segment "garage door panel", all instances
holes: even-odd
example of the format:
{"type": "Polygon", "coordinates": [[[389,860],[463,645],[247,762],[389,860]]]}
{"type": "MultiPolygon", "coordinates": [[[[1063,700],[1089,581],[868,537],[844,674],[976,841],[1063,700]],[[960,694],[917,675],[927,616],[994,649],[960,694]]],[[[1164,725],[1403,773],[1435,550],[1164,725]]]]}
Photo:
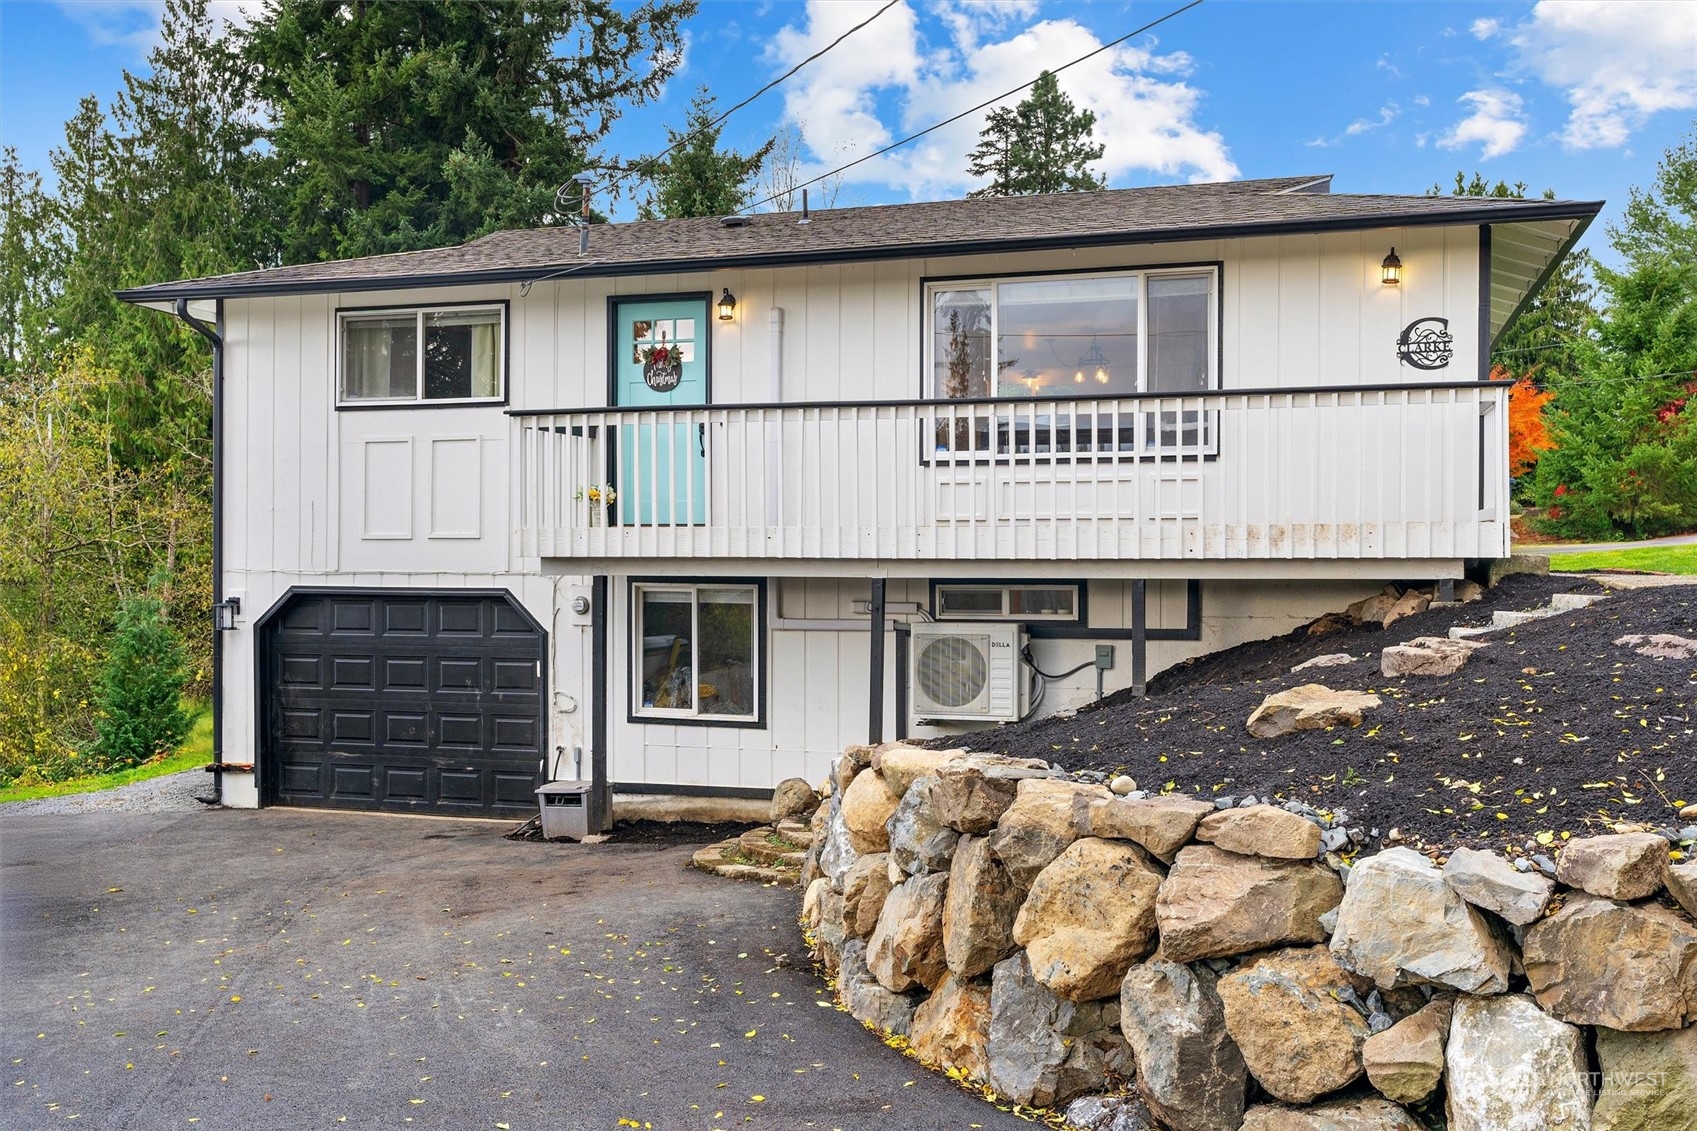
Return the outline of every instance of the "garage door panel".
{"type": "Polygon", "coordinates": [[[265,630],[267,770],[268,802],[338,808],[420,809],[482,815],[533,813],[543,751],[541,659],[545,652],[542,632],[504,598],[443,595],[303,594],[278,613],[265,630]]]}

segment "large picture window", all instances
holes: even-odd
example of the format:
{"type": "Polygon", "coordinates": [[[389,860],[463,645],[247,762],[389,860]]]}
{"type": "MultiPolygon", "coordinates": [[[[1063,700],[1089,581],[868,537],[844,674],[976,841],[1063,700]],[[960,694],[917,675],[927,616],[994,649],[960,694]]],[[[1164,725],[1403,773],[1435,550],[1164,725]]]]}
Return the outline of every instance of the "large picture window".
{"type": "Polygon", "coordinates": [[[503,397],[505,308],[498,306],[343,312],[340,317],[341,345],[340,404],[351,405],[500,401],[503,397]]]}
{"type": "Polygon", "coordinates": [[[674,721],[751,722],[759,718],[759,615],[760,587],[752,584],[679,584],[643,583],[633,585],[633,715],[674,721]]]}
{"type": "Polygon", "coordinates": [[[1144,393],[1196,393],[1215,387],[1216,269],[1191,268],[934,283],[928,289],[930,395],[938,399],[1104,396],[1144,393]]]}

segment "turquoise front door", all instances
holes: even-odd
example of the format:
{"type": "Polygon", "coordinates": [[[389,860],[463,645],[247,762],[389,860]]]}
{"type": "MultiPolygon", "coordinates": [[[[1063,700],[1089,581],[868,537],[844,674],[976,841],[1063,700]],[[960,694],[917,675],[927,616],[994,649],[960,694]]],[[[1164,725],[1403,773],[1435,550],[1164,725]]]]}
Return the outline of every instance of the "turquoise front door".
{"type": "MultiPolygon", "coordinates": [[[[708,404],[709,349],[708,295],[696,298],[615,300],[613,377],[615,401],[619,407],[684,408],[708,404]]],[[[619,427],[619,469],[617,511],[621,523],[646,525],[703,524],[707,521],[706,430],[702,421],[655,419],[636,416],[619,427]]]]}

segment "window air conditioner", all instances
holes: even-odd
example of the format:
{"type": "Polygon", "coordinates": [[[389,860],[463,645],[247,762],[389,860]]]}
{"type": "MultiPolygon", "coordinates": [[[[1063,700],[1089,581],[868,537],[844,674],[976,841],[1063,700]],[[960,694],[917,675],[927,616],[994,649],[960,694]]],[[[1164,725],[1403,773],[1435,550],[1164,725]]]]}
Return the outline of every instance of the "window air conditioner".
{"type": "Polygon", "coordinates": [[[992,622],[921,622],[911,625],[910,682],[912,693],[912,713],[915,721],[978,721],[1013,722],[1023,718],[1029,709],[1030,683],[1019,658],[1028,641],[1021,624],[992,622]]]}

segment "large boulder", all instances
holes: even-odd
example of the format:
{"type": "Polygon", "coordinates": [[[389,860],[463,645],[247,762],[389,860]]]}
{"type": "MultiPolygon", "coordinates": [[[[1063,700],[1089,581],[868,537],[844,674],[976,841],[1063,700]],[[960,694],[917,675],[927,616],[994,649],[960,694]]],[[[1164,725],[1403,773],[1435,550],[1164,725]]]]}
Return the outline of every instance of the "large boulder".
{"type": "Polygon", "coordinates": [[[1239,854],[1294,860],[1311,860],[1320,854],[1322,836],[1320,826],[1300,816],[1270,805],[1255,805],[1218,811],[1204,818],[1196,830],[1196,839],[1239,854]]]}
{"type": "Polygon", "coordinates": [[[1379,1092],[1398,1103],[1411,1104],[1423,1101],[1435,1090],[1444,1070],[1445,1052],[1453,1008],[1453,998],[1444,997],[1435,999],[1415,1013],[1368,1037],[1362,1048],[1363,1065],[1369,1081],[1379,1092]]]}
{"type": "Polygon", "coordinates": [[[1120,996],[1120,1025],[1134,1053],[1139,1092],[1160,1120],[1175,1131],[1236,1131],[1243,1117],[1248,1076],[1242,1056],[1227,1030],[1215,974],[1208,967],[1158,960],[1131,967],[1122,982],[1120,996]]]}
{"type": "Polygon", "coordinates": [[[991,854],[986,837],[962,834],[951,865],[943,916],[943,931],[946,965],[959,978],[970,978],[986,972],[1016,949],[1011,930],[1020,907],[1004,865],[991,854]]]}
{"type": "Polygon", "coordinates": [[[827,885],[819,894],[817,906],[818,923],[814,931],[815,956],[826,970],[833,973],[838,970],[841,954],[850,937],[847,930],[844,912],[844,900],[842,894],[827,885]]]}
{"type": "Polygon", "coordinates": [[[1666,887],[1669,893],[1678,904],[1693,918],[1697,918],[1697,862],[1670,865],[1666,887]]]}
{"type": "Polygon", "coordinates": [[[1325,729],[1339,725],[1359,726],[1364,711],[1379,707],[1383,701],[1375,694],[1343,690],[1336,691],[1319,684],[1305,684],[1267,696],[1248,719],[1247,728],[1253,736],[1265,739],[1280,737],[1298,730],[1325,729]]]}
{"type": "Polygon", "coordinates": [[[1005,864],[1016,891],[1023,897],[1038,874],[1075,840],[1089,820],[1090,801],[1113,796],[1106,788],[1057,779],[1032,779],[1019,780],[1014,802],[1003,812],[989,838],[990,850],[1005,864]]]}
{"type": "Polygon", "coordinates": [[[1381,653],[1380,671],[1384,677],[1396,677],[1412,675],[1433,676],[1448,676],[1456,673],[1466,664],[1472,652],[1487,645],[1483,642],[1439,637],[1419,637],[1405,643],[1384,648],[1381,653]]]}
{"type": "Polygon", "coordinates": [[[1106,839],[1128,840],[1139,845],[1164,862],[1171,863],[1178,851],[1192,839],[1202,818],[1214,812],[1214,806],[1209,802],[1178,796],[1135,799],[1118,797],[1093,802],[1089,809],[1088,835],[1106,839]]]}
{"type": "Polygon", "coordinates": [[[847,789],[856,775],[871,766],[872,747],[864,745],[849,745],[833,764],[830,776],[830,784],[832,788],[832,796],[840,798],[847,789]]]}
{"type": "Polygon", "coordinates": [[[1697,927],[1675,911],[1656,904],[1624,905],[1605,899],[1573,893],[1560,911],[1536,924],[1526,932],[1523,960],[1530,990],[1545,1011],[1566,1022],[1636,1032],[1679,1028],[1697,1020],[1697,927]]]}
{"type": "Polygon", "coordinates": [[[1563,849],[1558,862],[1557,877],[1562,883],[1593,895],[1616,900],[1633,900],[1645,898],[1661,890],[1667,880],[1669,842],[1649,832],[1600,836],[1573,840],[1563,849]]]}
{"type": "Polygon", "coordinates": [[[1164,1131],[1139,1097],[1118,1095],[1082,1096],[1068,1105],[1065,1111],[1065,1125],[1075,1131],[1164,1131]]]}
{"type": "Polygon", "coordinates": [[[820,799],[806,780],[801,778],[789,778],[780,781],[775,788],[769,811],[770,820],[774,825],[783,820],[808,820],[820,806],[820,799]]]}
{"type": "Polygon", "coordinates": [[[936,781],[935,776],[925,775],[914,780],[906,789],[897,808],[887,823],[891,856],[897,867],[908,875],[944,871],[949,868],[960,833],[939,821],[932,803],[932,789],[936,781]]]}
{"type": "Polygon", "coordinates": [[[843,949],[837,979],[839,996],[845,1008],[857,1019],[881,1031],[901,1036],[909,1035],[916,1010],[924,996],[918,993],[895,993],[882,986],[870,973],[866,964],[866,943],[857,939],[849,942],[843,949]]]}
{"type": "Polygon", "coordinates": [[[1341,998],[1347,992],[1359,996],[1369,990],[1369,983],[1341,967],[1325,946],[1275,951],[1251,959],[1219,980],[1227,1030],[1240,1050],[1248,1070],[1270,1095],[1288,1103],[1306,1103],[1349,1084],[1362,1075],[1361,1047],[1369,1032],[1365,1018],[1341,998]]]}
{"type": "Polygon", "coordinates": [[[844,793],[841,804],[841,818],[846,828],[851,845],[857,853],[887,852],[890,848],[887,824],[900,802],[900,796],[893,792],[879,773],[871,771],[857,774],[844,793]]]}
{"type": "Polygon", "coordinates": [[[892,887],[889,877],[889,854],[875,853],[858,857],[845,876],[843,887],[844,922],[848,936],[864,939],[868,938],[878,922],[884,902],[892,887]]]}
{"type": "Polygon", "coordinates": [[[1242,1131],[1424,1131],[1423,1125],[1395,1104],[1376,1098],[1358,1100],[1342,1100],[1306,1108],[1292,1108],[1273,1105],[1258,1105],[1248,1111],[1242,1124],[1242,1131]]]}
{"type": "Polygon", "coordinates": [[[1027,949],[1030,966],[1037,980],[1061,997],[1077,1002],[1101,998],[1116,992],[1127,969],[1154,949],[1156,938],[1155,901],[1163,876],[1137,846],[1092,837],[1075,841],[1036,877],[1012,927],[1014,941],[1027,949]]]}
{"type": "Polygon", "coordinates": [[[1510,947],[1482,913],[1467,903],[1446,884],[1442,873],[1417,851],[1394,847],[1355,864],[1339,910],[1330,948],[1343,964],[1387,989],[1424,982],[1478,994],[1502,993],[1507,987],[1511,958],[1510,947]]]}
{"type": "Polygon", "coordinates": [[[1101,1092],[1132,1074],[1133,1066],[1130,1049],[1119,1029],[1118,1000],[1075,1003],[1059,997],[1037,981],[1023,952],[998,963],[992,975],[988,1084],[1007,1101],[1036,1106],[1057,1106],[1086,1093],[1101,1092]]]}
{"type": "Polygon", "coordinates": [[[880,773],[889,789],[899,797],[904,796],[915,781],[932,773],[944,762],[960,751],[939,751],[896,744],[887,744],[874,749],[872,767],[880,773]]]}
{"type": "Polygon", "coordinates": [[[904,992],[916,986],[933,989],[946,973],[942,942],[942,914],[948,878],[946,874],[937,873],[912,878],[894,887],[886,898],[877,923],[868,941],[867,961],[872,974],[885,988],[895,992],[904,992]]]}
{"type": "Polygon", "coordinates": [[[1582,1032],[1547,1015],[1527,996],[1517,994],[1485,998],[1461,997],[1455,1004],[1446,1053],[1448,1131],[1586,1131],[1590,1126],[1591,1088],[1582,1032]]]}
{"type": "Polygon", "coordinates": [[[943,1070],[956,1069],[972,1080],[981,1081],[988,1075],[988,1046],[991,1011],[989,985],[948,975],[914,1015],[910,1036],[912,1048],[921,1061],[943,1070]]]}
{"type": "Polygon", "coordinates": [[[1444,881],[1468,903],[1496,914],[1511,924],[1525,926],[1535,921],[1543,914],[1553,891],[1553,883],[1538,872],[1519,872],[1497,853],[1459,847],[1452,852],[1443,868],[1444,881]]]}
{"type": "Polygon", "coordinates": [[[1279,945],[1324,942],[1327,936],[1320,917],[1337,907],[1343,896],[1343,885],[1333,870],[1316,862],[1294,862],[1244,856],[1202,844],[1181,849],[1157,896],[1156,909],[1162,956],[1180,962],[1232,956],[1279,945]]]}
{"type": "Polygon", "coordinates": [[[815,843],[819,850],[818,863],[821,871],[833,888],[840,893],[848,872],[860,855],[854,845],[850,834],[841,814],[840,799],[834,796],[826,808],[831,813],[824,825],[822,834],[815,843]]]}
{"type": "Polygon", "coordinates": [[[1689,1128],[1697,1117],[1697,1026],[1678,1030],[1649,1033],[1624,1033],[1604,1028],[1597,1029],[1596,1050],[1603,1085],[1592,1113],[1592,1131],[1672,1131],[1689,1128]]]}
{"type": "Polygon", "coordinates": [[[1048,778],[1050,770],[1047,762],[987,754],[971,754],[952,758],[936,768],[937,785],[933,788],[932,803],[938,817],[943,823],[961,832],[983,835],[991,831],[1003,813],[1014,801],[1019,780],[1048,778]]]}

